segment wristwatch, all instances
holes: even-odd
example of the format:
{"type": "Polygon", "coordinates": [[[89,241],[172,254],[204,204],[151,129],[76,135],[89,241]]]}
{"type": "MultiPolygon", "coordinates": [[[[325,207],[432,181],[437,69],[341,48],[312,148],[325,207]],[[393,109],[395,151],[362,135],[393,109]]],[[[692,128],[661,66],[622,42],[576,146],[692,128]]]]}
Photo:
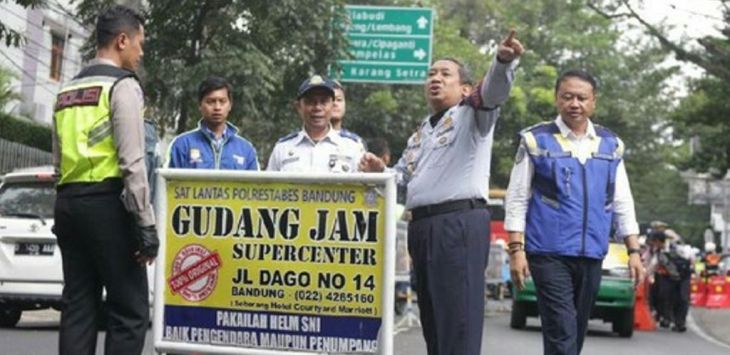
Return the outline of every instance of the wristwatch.
{"type": "Polygon", "coordinates": [[[638,254],[640,253],[640,249],[636,248],[629,248],[627,249],[627,253],[630,257],[630,255],[635,253],[638,254]]]}

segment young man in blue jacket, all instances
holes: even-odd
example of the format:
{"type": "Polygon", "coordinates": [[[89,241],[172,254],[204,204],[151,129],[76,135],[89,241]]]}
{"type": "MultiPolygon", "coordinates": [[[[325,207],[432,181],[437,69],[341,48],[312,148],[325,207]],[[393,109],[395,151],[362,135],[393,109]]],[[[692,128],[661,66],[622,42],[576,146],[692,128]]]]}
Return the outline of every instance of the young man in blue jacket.
{"type": "Polygon", "coordinates": [[[238,135],[238,129],[226,120],[232,108],[232,85],[221,77],[211,76],[200,84],[198,90],[198,98],[199,108],[202,118],[197,128],[177,136],[170,144],[167,167],[173,168],[245,170],[259,170],[256,150],[250,142],[238,135]]]}

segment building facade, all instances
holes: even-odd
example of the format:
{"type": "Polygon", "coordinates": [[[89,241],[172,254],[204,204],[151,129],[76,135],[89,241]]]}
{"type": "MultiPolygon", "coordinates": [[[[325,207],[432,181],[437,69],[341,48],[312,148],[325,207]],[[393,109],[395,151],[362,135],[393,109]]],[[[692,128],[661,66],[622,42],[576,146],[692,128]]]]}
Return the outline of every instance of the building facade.
{"type": "Polygon", "coordinates": [[[80,70],[83,63],[81,49],[90,34],[72,14],[67,0],[49,0],[44,8],[24,8],[13,1],[0,3],[0,11],[3,23],[8,27],[24,35],[25,41],[18,47],[6,46],[4,42],[0,44],[0,65],[15,74],[10,88],[21,95],[22,99],[5,106],[5,111],[17,116],[27,117],[41,124],[50,125],[52,121],[53,109],[56,94],[64,82],[72,79],[80,70]]]}

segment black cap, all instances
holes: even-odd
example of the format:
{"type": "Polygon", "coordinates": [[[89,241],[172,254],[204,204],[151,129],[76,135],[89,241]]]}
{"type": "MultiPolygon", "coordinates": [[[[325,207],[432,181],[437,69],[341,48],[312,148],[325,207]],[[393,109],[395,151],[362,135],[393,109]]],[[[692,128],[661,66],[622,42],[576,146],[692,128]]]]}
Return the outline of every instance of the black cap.
{"type": "Polygon", "coordinates": [[[653,231],[648,234],[648,240],[652,240],[665,241],[667,238],[666,234],[662,231],[653,231]]]}
{"type": "Polygon", "coordinates": [[[311,90],[318,88],[325,89],[334,99],[336,85],[334,81],[330,80],[325,77],[319,75],[315,75],[303,81],[298,90],[297,99],[299,99],[311,90]]]}

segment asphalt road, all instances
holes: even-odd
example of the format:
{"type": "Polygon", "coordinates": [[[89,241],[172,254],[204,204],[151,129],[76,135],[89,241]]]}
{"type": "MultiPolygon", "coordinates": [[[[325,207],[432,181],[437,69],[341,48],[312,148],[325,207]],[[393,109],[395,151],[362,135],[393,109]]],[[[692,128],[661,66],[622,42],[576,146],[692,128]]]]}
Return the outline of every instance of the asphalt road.
{"type": "MultiPolygon", "coordinates": [[[[692,325],[687,333],[680,334],[661,329],[655,332],[635,332],[631,339],[620,338],[610,332],[610,325],[592,321],[583,354],[593,355],[656,355],[679,354],[725,355],[730,353],[730,348],[705,337],[702,330],[692,325]]],[[[18,326],[13,329],[0,329],[0,353],[4,355],[48,355],[57,353],[58,326],[59,312],[49,311],[25,312],[18,326]]],[[[541,337],[538,319],[529,319],[527,329],[516,331],[509,328],[509,314],[505,305],[496,304],[491,306],[485,319],[485,325],[482,354],[534,354],[538,355],[542,353],[541,337]]],[[[395,355],[425,355],[425,348],[419,327],[400,328],[395,337],[395,355]]],[[[150,334],[149,333],[144,354],[153,354],[150,334]]],[[[97,354],[102,354],[104,332],[100,332],[97,354]]]]}

